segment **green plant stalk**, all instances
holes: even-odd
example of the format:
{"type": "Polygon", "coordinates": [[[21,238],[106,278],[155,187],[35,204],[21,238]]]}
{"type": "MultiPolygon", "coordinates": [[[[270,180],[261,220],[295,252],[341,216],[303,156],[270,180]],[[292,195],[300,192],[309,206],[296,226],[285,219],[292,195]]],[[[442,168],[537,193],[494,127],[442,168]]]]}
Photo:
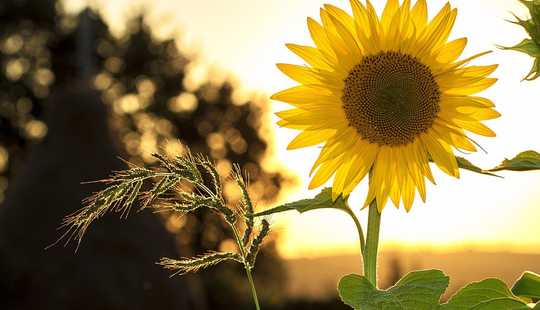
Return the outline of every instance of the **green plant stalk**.
{"type": "Polygon", "coordinates": [[[255,306],[257,310],[260,310],[260,307],[258,299],[256,290],[252,276],[251,269],[251,267],[250,267],[245,264],[244,265],[245,267],[248,280],[249,283],[251,288],[252,296],[255,306]]]}
{"type": "Polygon", "coordinates": [[[377,261],[378,253],[379,233],[380,229],[381,215],[378,210],[376,200],[375,198],[371,203],[369,207],[367,239],[364,254],[364,275],[373,286],[377,289],[377,261]]]}
{"type": "Polygon", "coordinates": [[[354,213],[350,208],[344,209],[344,211],[350,215],[356,227],[358,234],[360,246],[361,254],[362,259],[361,266],[363,266],[364,255],[365,251],[365,239],[362,227],[357,217],[354,213]]]}
{"type": "Polygon", "coordinates": [[[248,280],[251,290],[252,296],[255,306],[256,310],[260,310],[261,309],[259,303],[257,294],[252,275],[251,270],[251,268],[246,260],[247,259],[247,255],[245,251],[243,243],[240,238],[240,236],[236,227],[232,223],[228,223],[231,227],[237,244],[241,255],[243,259],[243,264],[246,271],[247,276],[248,280]]]}

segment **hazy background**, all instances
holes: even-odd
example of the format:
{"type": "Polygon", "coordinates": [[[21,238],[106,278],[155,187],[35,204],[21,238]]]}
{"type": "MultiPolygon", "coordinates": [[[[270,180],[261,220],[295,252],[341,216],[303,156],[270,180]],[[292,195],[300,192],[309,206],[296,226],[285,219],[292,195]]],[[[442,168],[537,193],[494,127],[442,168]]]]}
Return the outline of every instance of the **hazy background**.
{"type": "MultiPolygon", "coordinates": [[[[302,63],[283,46],[288,42],[311,44],[305,22],[307,16],[317,17],[319,8],[324,3],[308,0],[288,1],[284,0],[180,1],[173,0],[151,1],[96,1],[91,2],[98,6],[117,31],[122,31],[122,20],[142,6],[150,12],[150,21],[168,31],[180,29],[179,41],[188,49],[201,51],[202,61],[205,65],[236,76],[243,89],[268,95],[294,84],[274,68],[277,62],[302,63]]],[[[436,177],[439,186],[428,189],[428,200],[425,205],[417,202],[411,214],[389,208],[384,213],[382,237],[385,245],[433,248],[468,247],[496,250],[501,248],[529,252],[540,252],[540,227],[536,224],[540,214],[540,173],[507,174],[505,179],[495,179],[464,172],[461,180],[457,181],[437,172],[436,177]]],[[[474,138],[489,152],[472,154],[469,158],[483,167],[491,167],[523,150],[540,148],[540,141],[535,135],[540,125],[536,120],[540,110],[538,99],[533,99],[540,86],[540,82],[520,82],[530,67],[531,59],[525,55],[497,50],[496,45],[513,45],[525,36],[524,30],[508,22],[512,17],[512,12],[525,18],[526,11],[517,1],[503,0],[450,1],[460,11],[452,37],[469,37],[469,43],[464,55],[471,55],[488,49],[495,52],[475,62],[479,64],[499,63],[500,67],[494,75],[499,78],[499,84],[482,94],[494,100],[503,117],[488,124],[497,132],[497,139],[474,138]]],[[[283,234],[279,246],[284,255],[291,257],[356,250],[354,227],[339,213],[320,211],[308,215],[276,217],[276,223],[282,227],[283,234]]],[[[307,173],[318,152],[316,148],[291,152],[285,151],[285,147],[295,134],[293,130],[275,128],[275,148],[277,155],[272,161],[285,165],[299,177],[300,183],[298,187],[287,189],[284,200],[313,195],[306,191],[307,173]]],[[[429,4],[431,16],[440,9],[446,1],[432,0],[429,4]]],[[[74,11],[86,2],[79,0],[65,0],[74,11]]],[[[365,193],[365,186],[353,195],[353,203],[361,201],[365,193]]],[[[285,107],[280,103],[270,102],[271,111],[279,111],[285,107]]],[[[348,10],[348,1],[328,1],[348,10]]],[[[380,10],[385,1],[373,1],[380,10]]]]}
{"type": "MultiPolygon", "coordinates": [[[[220,172],[227,173],[232,162],[238,162],[259,177],[250,189],[263,209],[278,203],[315,195],[317,191],[307,191],[308,173],[318,153],[317,148],[295,151],[284,150],[296,132],[274,126],[276,119],[271,113],[284,109],[286,105],[268,100],[269,95],[295,84],[274,68],[277,62],[303,63],[285,48],[284,43],[311,44],[305,21],[307,16],[317,17],[322,2],[310,0],[229,0],[160,0],[65,0],[55,5],[67,18],[56,18],[56,23],[74,31],[64,46],[53,40],[53,58],[62,59],[57,52],[70,51],[79,55],[76,15],[89,5],[104,21],[97,34],[111,42],[105,54],[98,51],[94,66],[99,69],[87,78],[102,96],[96,96],[107,108],[115,149],[109,150],[111,158],[118,154],[140,164],[152,164],[150,154],[161,149],[172,155],[184,150],[175,138],[181,139],[197,151],[207,153],[218,161],[220,172]],[[231,118],[220,118],[226,111],[231,118]]],[[[510,283],[524,269],[540,272],[540,173],[506,173],[502,179],[463,172],[460,181],[436,171],[437,186],[429,186],[427,204],[418,198],[410,214],[389,206],[384,210],[382,227],[381,284],[387,287],[408,270],[422,268],[442,268],[452,276],[451,291],[469,281],[497,275],[510,283]]],[[[289,213],[272,217],[274,240],[267,248],[268,257],[256,271],[260,286],[269,288],[265,298],[270,306],[316,309],[310,300],[317,299],[319,309],[341,309],[335,301],[335,284],[341,275],[360,271],[355,227],[347,217],[338,212],[317,211],[306,214],[289,213]]],[[[470,40],[464,56],[487,50],[495,52],[474,62],[480,64],[501,64],[495,75],[500,81],[483,95],[494,100],[503,117],[488,123],[497,133],[497,139],[474,138],[489,152],[472,154],[466,157],[483,167],[491,167],[523,150],[540,149],[539,130],[540,103],[537,98],[540,82],[520,82],[533,61],[525,55],[497,50],[496,45],[514,45],[526,35],[520,28],[507,22],[514,12],[521,17],[527,12],[515,0],[455,0],[450,3],[460,10],[452,38],[467,36],[470,40]]],[[[77,69],[54,72],[55,76],[52,81],[45,70],[33,75],[32,83],[50,88],[50,94],[59,85],[61,96],[48,100],[49,92],[32,99],[34,103],[17,131],[3,135],[0,144],[1,196],[9,197],[12,182],[31,161],[34,146],[46,144],[50,131],[45,113],[61,114],[63,110],[45,102],[78,102],[78,92],[66,93],[65,88],[77,88],[71,78],[82,79],[77,69]]],[[[189,219],[163,218],[166,231],[176,236],[177,255],[230,246],[227,234],[214,218],[206,218],[199,214],[189,219]],[[198,229],[202,224],[214,227],[208,235],[198,229]]],[[[212,270],[208,276],[171,280],[191,288],[190,296],[207,296],[208,303],[194,307],[225,307],[224,299],[232,299],[231,304],[249,306],[249,302],[239,297],[245,289],[242,278],[230,280],[236,269],[226,266],[212,270]],[[230,294],[211,295],[213,291],[229,286],[231,280],[234,284],[230,294]]],[[[3,84],[2,91],[18,94],[18,80],[11,79],[20,67],[4,58],[3,69],[9,84],[3,84]]],[[[24,1],[12,0],[20,6],[22,21],[38,13],[24,1]]],[[[103,165],[97,176],[72,177],[71,183],[105,176],[114,166],[103,165]]],[[[367,191],[364,183],[352,196],[352,205],[359,205],[367,191]]],[[[54,224],[68,211],[59,211],[43,231],[51,231],[49,241],[54,235],[54,224]]],[[[445,1],[429,0],[431,16],[443,6],[445,1]]],[[[348,1],[327,1],[349,10],[348,1]]],[[[93,189],[79,187],[80,195],[87,196],[93,189]]],[[[23,110],[28,105],[17,100],[12,104],[23,110]]],[[[167,282],[166,273],[155,271],[154,280],[163,276],[167,282]]],[[[122,231],[141,230],[134,225],[124,227],[122,231]]],[[[73,255],[69,248],[57,257],[73,255]]],[[[381,10],[385,1],[372,1],[381,10]]],[[[364,222],[368,213],[358,210],[364,222]]],[[[43,249],[39,243],[31,249],[43,249]]],[[[35,93],[35,84],[28,86],[35,93]]],[[[76,204],[66,209],[78,209],[76,204]]]]}

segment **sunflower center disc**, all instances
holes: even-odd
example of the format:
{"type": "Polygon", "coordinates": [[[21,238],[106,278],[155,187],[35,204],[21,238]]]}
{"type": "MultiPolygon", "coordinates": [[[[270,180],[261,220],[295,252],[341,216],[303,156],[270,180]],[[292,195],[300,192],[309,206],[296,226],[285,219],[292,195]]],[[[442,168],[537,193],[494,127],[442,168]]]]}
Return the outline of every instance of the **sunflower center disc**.
{"type": "Polygon", "coordinates": [[[345,80],[345,86],[342,99],[346,116],[350,125],[354,127],[363,138],[373,143],[392,146],[403,145],[413,142],[416,137],[425,132],[431,127],[440,109],[439,105],[441,93],[438,85],[429,67],[423,64],[414,57],[397,52],[383,52],[376,55],[364,57],[361,63],[355,66],[345,80]]]}

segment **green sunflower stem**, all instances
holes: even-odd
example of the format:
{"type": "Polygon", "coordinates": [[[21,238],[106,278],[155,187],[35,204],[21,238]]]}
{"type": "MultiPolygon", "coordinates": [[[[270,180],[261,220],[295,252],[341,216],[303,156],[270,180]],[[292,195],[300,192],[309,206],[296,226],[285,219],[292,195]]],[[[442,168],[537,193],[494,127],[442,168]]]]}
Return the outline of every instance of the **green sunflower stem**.
{"type": "Polygon", "coordinates": [[[374,287],[377,287],[377,263],[378,251],[379,235],[381,218],[381,214],[378,210],[376,200],[373,200],[369,207],[367,238],[364,254],[364,274],[368,281],[373,284],[374,287]]]}
{"type": "Polygon", "coordinates": [[[353,221],[357,230],[359,238],[359,242],[360,246],[361,254],[362,259],[361,266],[363,266],[363,259],[365,252],[365,239],[362,227],[360,222],[358,218],[350,208],[348,208],[344,211],[348,214],[349,214],[353,221]]]}

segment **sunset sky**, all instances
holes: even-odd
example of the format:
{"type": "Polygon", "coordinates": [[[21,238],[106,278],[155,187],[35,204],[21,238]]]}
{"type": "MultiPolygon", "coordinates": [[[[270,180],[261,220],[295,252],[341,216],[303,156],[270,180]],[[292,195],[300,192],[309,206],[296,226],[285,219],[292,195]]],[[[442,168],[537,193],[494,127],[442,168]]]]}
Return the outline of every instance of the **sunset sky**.
{"type": "MultiPolygon", "coordinates": [[[[265,96],[295,84],[276,69],[275,62],[303,63],[284,47],[285,43],[311,44],[306,25],[306,16],[318,18],[319,8],[326,2],[314,0],[159,0],[89,0],[101,9],[117,30],[121,32],[123,16],[132,14],[142,7],[150,12],[149,23],[162,26],[163,33],[179,28],[181,46],[201,54],[201,63],[234,75],[244,89],[265,96]]],[[[540,253],[540,173],[503,173],[504,179],[500,179],[463,172],[460,180],[451,178],[438,171],[434,174],[438,185],[429,187],[427,203],[423,204],[418,197],[410,214],[387,205],[382,216],[382,230],[383,248],[396,247],[420,247],[426,249],[472,248],[486,250],[514,250],[540,253]]],[[[452,37],[468,37],[470,41],[464,56],[494,49],[494,53],[477,60],[476,64],[501,64],[495,75],[500,81],[482,95],[494,100],[503,116],[499,119],[488,123],[499,135],[494,139],[475,138],[489,153],[477,153],[466,157],[483,167],[495,167],[503,158],[513,156],[523,150],[533,149],[540,150],[540,101],[539,96],[540,82],[520,82],[530,68],[533,59],[519,53],[497,50],[496,45],[512,45],[524,38],[525,34],[520,28],[507,22],[513,12],[522,17],[527,12],[514,0],[454,0],[450,3],[460,11],[452,37]]],[[[286,257],[317,256],[358,251],[354,226],[346,216],[336,211],[328,210],[300,215],[296,213],[274,216],[272,220],[276,230],[281,231],[279,247],[286,257]]],[[[296,132],[288,129],[275,128],[275,157],[272,162],[282,164],[295,173],[303,183],[288,192],[283,202],[314,195],[317,191],[307,192],[308,172],[318,153],[317,148],[286,152],[286,146],[296,132]]],[[[351,204],[358,207],[366,192],[365,183],[353,193],[351,204]]],[[[429,0],[428,4],[432,15],[447,1],[429,0]]],[[[69,10],[78,10],[85,0],[65,0],[69,10]]],[[[348,1],[327,1],[349,11],[348,1]]],[[[271,101],[270,110],[274,112],[284,109],[284,105],[271,101]]],[[[386,1],[374,0],[375,6],[380,10],[386,1]]],[[[365,222],[367,211],[358,211],[365,222]]],[[[277,118],[273,117],[268,120],[274,123],[277,118]]]]}

